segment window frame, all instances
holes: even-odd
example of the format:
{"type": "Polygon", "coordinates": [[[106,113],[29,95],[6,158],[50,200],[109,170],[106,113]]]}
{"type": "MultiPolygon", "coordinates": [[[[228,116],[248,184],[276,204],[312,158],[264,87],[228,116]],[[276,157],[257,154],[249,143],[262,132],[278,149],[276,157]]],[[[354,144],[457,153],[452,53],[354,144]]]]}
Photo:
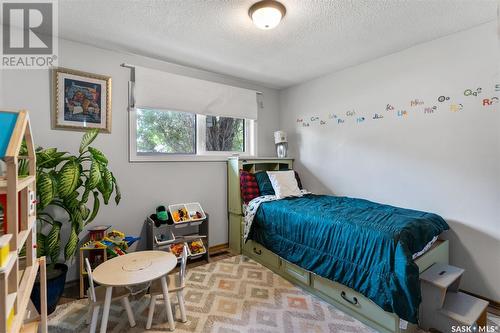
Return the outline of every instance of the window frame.
{"type": "MultiPolygon", "coordinates": [[[[226,161],[228,157],[234,156],[249,157],[255,157],[257,154],[256,144],[257,140],[257,131],[256,120],[244,119],[244,152],[232,151],[206,151],[206,115],[195,114],[195,154],[169,153],[137,153],[137,109],[129,109],[129,162],[176,162],[205,161],[209,162],[214,161],[226,161]]],[[[167,110],[175,112],[187,112],[176,110],[167,110]]]]}

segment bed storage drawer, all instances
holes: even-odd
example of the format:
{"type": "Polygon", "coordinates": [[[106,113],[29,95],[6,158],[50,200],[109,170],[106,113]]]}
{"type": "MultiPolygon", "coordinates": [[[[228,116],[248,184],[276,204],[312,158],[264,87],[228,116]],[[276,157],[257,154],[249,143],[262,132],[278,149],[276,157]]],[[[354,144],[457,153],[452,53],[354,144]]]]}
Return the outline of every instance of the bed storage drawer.
{"type": "Polygon", "coordinates": [[[299,282],[309,286],[310,284],[310,276],[311,274],[306,270],[285,260],[282,260],[282,269],[284,274],[288,277],[299,282]]]}
{"type": "Polygon", "coordinates": [[[313,288],[344,306],[362,315],[371,321],[375,322],[389,330],[395,331],[399,326],[399,321],[397,316],[391,313],[385,311],[363,295],[347,287],[335,282],[313,274],[312,279],[313,288]]]}
{"type": "Polygon", "coordinates": [[[260,244],[252,240],[248,240],[243,246],[243,252],[253,258],[265,265],[278,270],[280,266],[280,259],[277,255],[270,251],[260,244]]]}

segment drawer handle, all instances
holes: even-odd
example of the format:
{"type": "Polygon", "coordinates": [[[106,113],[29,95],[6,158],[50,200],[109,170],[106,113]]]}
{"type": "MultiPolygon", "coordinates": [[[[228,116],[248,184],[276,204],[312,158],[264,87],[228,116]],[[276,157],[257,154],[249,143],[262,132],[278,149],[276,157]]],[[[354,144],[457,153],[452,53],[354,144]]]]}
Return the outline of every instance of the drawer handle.
{"type": "Polygon", "coordinates": [[[348,299],[345,292],[343,290],[341,293],[341,296],[344,300],[353,305],[357,305],[358,303],[358,299],[354,296],[351,301],[349,298],[348,299]]]}
{"type": "Polygon", "coordinates": [[[254,246],[253,251],[254,253],[258,255],[261,255],[262,254],[262,250],[259,249],[258,251],[254,246]]]}

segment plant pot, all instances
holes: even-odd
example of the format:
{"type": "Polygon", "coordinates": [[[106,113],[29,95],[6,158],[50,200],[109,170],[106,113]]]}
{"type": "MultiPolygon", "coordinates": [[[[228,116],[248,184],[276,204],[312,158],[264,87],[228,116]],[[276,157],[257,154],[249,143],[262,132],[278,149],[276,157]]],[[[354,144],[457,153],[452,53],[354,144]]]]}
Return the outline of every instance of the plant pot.
{"type": "MultiPolygon", "coordinates": [[[[68,267],[66,264],[57,263],[53,266],[49,265],[47,267],[47,313],[49,314],[55,311],[60,298],[62,296],[64,289],[68,267]]],[[[40,313],[40,287],[39,276],[37,276],[31,295],[31,299],[38,312],[40,313]]]]}

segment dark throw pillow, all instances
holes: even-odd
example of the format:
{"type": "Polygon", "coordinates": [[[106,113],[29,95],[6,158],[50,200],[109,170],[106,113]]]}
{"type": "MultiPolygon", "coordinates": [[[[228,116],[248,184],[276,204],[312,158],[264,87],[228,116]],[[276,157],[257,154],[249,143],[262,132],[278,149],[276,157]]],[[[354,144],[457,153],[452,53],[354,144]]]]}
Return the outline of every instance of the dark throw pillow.
{"type": "Polygon", "coordinates": [[[240,170],[240,183],[241,195],[244,202],[246,204],[253,199],[261,195],[259,189],[256,179],[255,175],[247,171],[240,170]]]}
{"type": "Polygon", "coordinates": [[[272,184],[266,171],[261,171],[254,174],[259,188],[260,194],[261,196],[268,195],[274,195],[275,193],[274,188],[273,190],[272,184]]]}

